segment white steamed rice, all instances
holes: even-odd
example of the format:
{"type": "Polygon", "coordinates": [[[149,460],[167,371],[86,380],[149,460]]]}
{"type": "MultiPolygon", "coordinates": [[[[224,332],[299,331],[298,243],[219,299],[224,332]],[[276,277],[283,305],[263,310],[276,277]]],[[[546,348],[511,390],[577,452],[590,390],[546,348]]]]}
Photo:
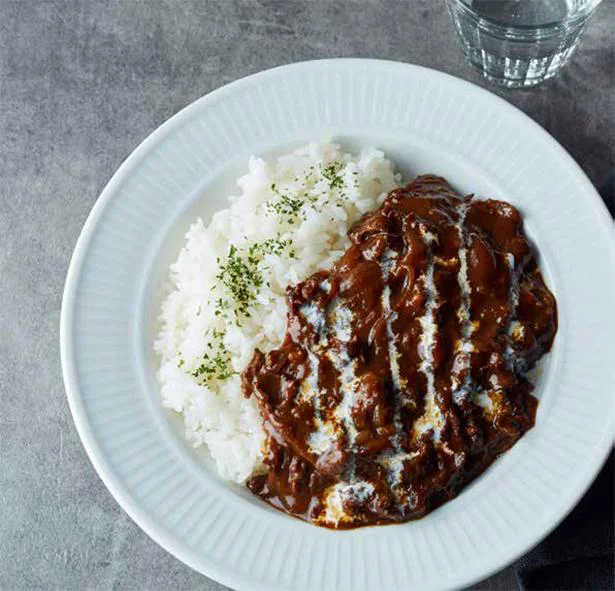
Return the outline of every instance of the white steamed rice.
{"type": "Polygon", "coordinates": [[[241,482],[261,466],[264,435],[256,401],[242,397],[239,375],[252,358],[255,348],[267,351],[280,345],[286,330],[286,287],[302,281],[318,270],[330,268],[348,246],[347,231],[361,215],[380,206],[385,194],[398,184],[399,177],[381,151],[368,149],[357,156],[343,152],[333,143],[311,143],[270,163],[255,157],[249,159],[249,173],[238,180],[240,195],[229,197],[229,207],[216,213],[207,226],[199,217],[187,233],[185,246],[170,271],[173,290],[163,304],[160,315],[161,327],[154,347],[160,358],[159,378],[164,406],[183,414],[186,438],[195,446],[205,445],[223,478],[241,482]],[[222,267],[228,264],[229,250],[234,244],[236,255],[246,261],[248,248],[256,243],[279,245],[276,249],[261,249],[254,265],[263,284],[251,291],[255,296],[246,313],[235,316],[233,294],[218,276],[222,267]],[[211,358],[224,360],[226,370],[219,372],[217,366],[195,377],[204,367],[211,368],[211,358]],[[228,302],[226,310],[215,304],[220,300],[228,302]]]}

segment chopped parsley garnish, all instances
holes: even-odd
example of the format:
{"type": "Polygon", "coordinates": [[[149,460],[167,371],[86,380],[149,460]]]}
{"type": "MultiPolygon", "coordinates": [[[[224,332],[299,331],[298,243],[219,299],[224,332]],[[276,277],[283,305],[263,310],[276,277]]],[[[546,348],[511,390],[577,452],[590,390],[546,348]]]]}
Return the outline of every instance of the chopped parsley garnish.
{"type": "Polygon", "coordinates": [[[268,239],[260,243],[255,244],[256,249],[264,255],[267,254],[273,254],[278,256],[282,255],[285,249],[288,249],[288,257],[292,259],[297,257],[295,250],[292,246],[292,239],[283,240],[278,237],[268,239]]]}
{"type": "MultiPolygon", "coordinates": [[[[255,300],[256,294],[262,285],[263,279],[257,268],[257,260],[252,246],[249,250],[247,258],[244,260],[235,245],[231,244],[227,258],[225,263],[221,264],[219,258],[220,270],[216,277],[229,292],[235,305],[234,310],[237,319],[246,315],[250,306],[255,300]]],[[[225,310],[231,307],[230,302],[221,302],[220,309],[225,310]]]]}
{"type": "MultiPolygon", "coordinates": [[[[265,203],[265,208],[269,211],[274,212],[285,219],[287,223],[291,225],[297,223],[300,217],[306,219],[304,207],[309,204],[315,209],[319,210],[316,204],[319,199],[318,195],[310,194],[309,190],[302,190],[292,194],[285,192],[274,183],[270,187],[274,196],[265,203]]],[[[320,173],[328,183],[330,190],[337,189],[344,189],[344,178],[341,172],[345,165],[338,161],[334,161],[323,167],[319,166],[320,173]]],[[[314,174],[315,166],[311,166],[305,177],[305,182],[311,186],[319,177],[314,174]]],[[[348,196],[342,191],[338,196],[344,199],[348,196]]],[[[320,191],[320,197],[326,197],[327,191],[320,191]]]]}
{"type": "Polygon", "coordinates": [[[327,180],[331,189],[339,188],[343,188],[344,184],[344,180],[342,175],[340,173],[343,167],[342,163],[334,161],[322,169],[322,174],[327,180]]]}
{"type": "Polygon", "coordinates": [[[271,184],[271,189],[274,193],[275,197],[267,202],[266,205],[267,209],[276,213],[281,216],[285,217],[288,223],[292,224],[296,222],[305,202],[300,196],[296,197],[292,197],[285,193],[282,193],[277,189],[275,184],[271,184]]]}
{"type": "Polygon", "coordinates": [[[220,316],[227,317],[227,312],[230,308],[230,302],[220,297],[215,303],[215,313],[214,311],[215,316],[220,316]]]}
{"type": "Polygon", "coordinates": [[[203,355],[201,364],[196,369],[192,371],[190,375],[195,378],[200,378],[204,384],[214,380],[225,380],[237,374],[232,368],[231,357],[230,353],[224,344],[224,332],[214,329],[211,333],[211,338],[207,345],[208,350],[203,355]]]}
{"type": "Polygon", "coordinates": [[[256,302],[256,298],[264,283],[263,269],[259,268],[264,256],[270,254],[280,256],[287,250],[289,258],[296,258],[296,254],[290,239],[284,240],[277,237],[252,244],[246,251],[241,252],[235,245],[231,245],[225,262],[223,264],[218,258],[219,272],[216,278],[226,289],[230,297],[228,299],[220,298],[215,302],[215,315],[228,319],[228,312],[232,309],[238,326],[241,319],[250,316],[250,307],[256,302]]]}

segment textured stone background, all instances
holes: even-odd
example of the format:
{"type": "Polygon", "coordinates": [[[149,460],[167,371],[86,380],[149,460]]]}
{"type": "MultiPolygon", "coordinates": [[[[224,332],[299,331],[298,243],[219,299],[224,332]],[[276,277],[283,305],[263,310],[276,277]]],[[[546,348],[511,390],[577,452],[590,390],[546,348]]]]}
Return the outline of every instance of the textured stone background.
{"type": "MultiPolygon", "coordinates": [[[[443,0],[291,0],[269,1],[230,0],[14,1],[0,0],[0,589],[222,589],[167,554],[138,529],[113,500],[90,465],[72,423],[62,383],[58,345],[58,328],[63,284],[72,250],[86,217],[103,186],[130,151],[154,129],[181,108],[211,90],[244,75],[285,63],[323,57],[359,56],[392,59],[425,65],[483,84],[465,64],[458,50],[443,0]]],[[[534,91],[495,91],[527,112],[562,143],[599,187],[612,172],[615,123],[615,57],[612,38],[615,2],[607,0],[589,27],[583,45],[562,77],[534,91]]],[[[515,588],[514,571],[510,567],[478,586],[484,589],[515,588]]]]}

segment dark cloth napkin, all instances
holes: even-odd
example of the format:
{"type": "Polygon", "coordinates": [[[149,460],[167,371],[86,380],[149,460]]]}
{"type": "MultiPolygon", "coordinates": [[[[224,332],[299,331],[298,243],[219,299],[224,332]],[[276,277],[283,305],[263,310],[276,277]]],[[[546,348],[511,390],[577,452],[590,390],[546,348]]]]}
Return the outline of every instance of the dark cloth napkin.
{"type": "Polygon", "coordinates": [[[615,217],[615,176],[612,176],[600,192],[600,194],[612,217],[615,217]]]}
{"type": "MultiPolygon", "coordinates": [[[[615,487],[614,454],[612,452],[593,485],[565,521],[541,543],[516,563],[515,568],[520,589],[535,590],[615,590],[614,574],[615,570],[614,526],[615,518],[615,487]]],[[[614,216],[614,176],[606,185],[600,193],[612,216],[614,216]]]]}
{"type": "Polygon", "coordinates": [[[614,511],[615,485],[614,456],[612,452],[605,465],[591,488],[564,522],[541,543],[516,563],[516,573],[520,589],[531,590],[615,590],[614,571],[615,567],[614,554],[614,511]]]}

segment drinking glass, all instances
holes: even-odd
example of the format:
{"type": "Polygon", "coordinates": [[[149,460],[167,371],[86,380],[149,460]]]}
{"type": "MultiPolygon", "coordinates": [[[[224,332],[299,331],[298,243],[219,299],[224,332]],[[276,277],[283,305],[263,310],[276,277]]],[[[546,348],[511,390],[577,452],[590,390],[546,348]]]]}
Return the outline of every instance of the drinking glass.
{"type": "Polygon", "coordinates": [[[602,0],[446,0],[461,44],[471,64],[492,82],[509,87],[531,87],[554,76],[569,61],[579,42],[582,33],[588,21],[602,0]]]}

